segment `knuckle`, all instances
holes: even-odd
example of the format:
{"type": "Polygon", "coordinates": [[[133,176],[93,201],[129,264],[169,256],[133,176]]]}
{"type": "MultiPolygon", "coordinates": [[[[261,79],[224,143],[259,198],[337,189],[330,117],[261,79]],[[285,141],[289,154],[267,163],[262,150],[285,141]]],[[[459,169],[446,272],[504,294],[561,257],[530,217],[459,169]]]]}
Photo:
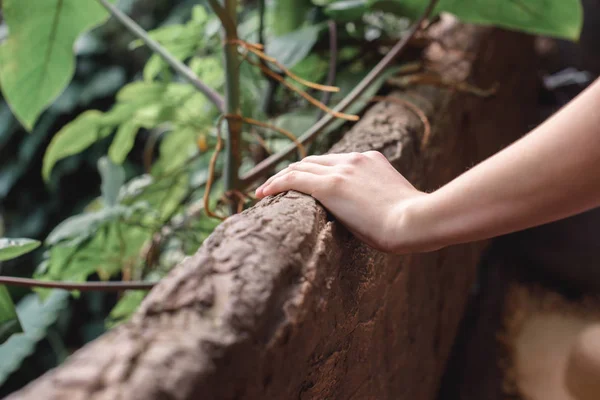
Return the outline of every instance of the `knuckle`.
{"type": "Polygon", "coordinates": [[[362,162],[365,158],[366,156],[363,154],[357,152],[353,152],[349,154],[349,162],[352,164],[356,164],[362,162]]]}
{"type": "Polygon", "coordinates": [[[282,178],[284,181],[289,183],[294,181],[297,180],[298,174],[298,172],[293,170],[283,176],[282,178]]]}
{"type": "Polygon", "coordinates": [[[366,156],[375,159],[385,159],[385,156],[380,152],[372,150],[373,151],[368,151],[363,154],[366,156]]]}
{"type": "Polygon", "coordinates": [[[340,174],[345,175],[352,175],[355,169],[354,168],[352,165],[345,164],[341,164],[336,167],[340,174]]]}
{"type": "Polygon", "coordinates": [[[344,183],[346,179],[343,175],[339,174],[333,174],[329,177],[328,182],[329,180],[329,186],[333,188],[339,187],[340,185],[344,183]]]}

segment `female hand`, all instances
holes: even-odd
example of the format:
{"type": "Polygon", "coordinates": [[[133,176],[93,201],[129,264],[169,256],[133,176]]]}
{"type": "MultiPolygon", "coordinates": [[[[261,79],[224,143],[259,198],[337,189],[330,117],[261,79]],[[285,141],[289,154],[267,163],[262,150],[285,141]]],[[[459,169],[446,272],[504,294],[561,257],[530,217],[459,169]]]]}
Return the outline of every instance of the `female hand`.
{"type": "Polygon", "coordinates": [[[320,156],[310,156],[297,163],[292,164],[268,180],[256,190],[256,197],[261,198],[290,190],[295,190],[312,196],[322,203],[332,214],[360,239],[375,248],[383,251],[400,253],[417,250],[412,243],[412,232],[407,227],[410,205],[416,200],[426,195],[416,189],[400,174],[393,167],[381,153],[373,151],[362,153],[335,154],[320,156]]]}

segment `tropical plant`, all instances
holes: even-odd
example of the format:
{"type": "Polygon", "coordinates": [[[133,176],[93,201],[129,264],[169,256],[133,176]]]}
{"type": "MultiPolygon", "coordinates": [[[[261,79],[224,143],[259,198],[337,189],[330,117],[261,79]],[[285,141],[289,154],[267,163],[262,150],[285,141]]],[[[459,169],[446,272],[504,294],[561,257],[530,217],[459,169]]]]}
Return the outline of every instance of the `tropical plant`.
{"type": "MultiPolygon", "coordinates": [[[[101,179],[100,196],[89,203],[83,212],[64,220],[45,238],[43,259],[35,273],[36,280],[0,277],[0,282],[40,287],[39,294],[50,300],[59,296],[46,288],[66,288],[76,293],[82,290],[126,290],[110,316],[111,325],[127,319],[149,289],[186,255],[192,254],[222,219],[254,202],[246,191],[283,162],[305,154],[305,145],[355,119],[396,68],[388,68],[422,25],[423,20],[447,11],[465,21],[576,40],[582,27],[582,12],[579,0],[452,1],[396,0],[283,0],[270,3],[261,0],[253,7],[241,7],[237,0],[211,0],[195,6],[187,23],[168,25],[147,33],[110,0],[66,0],[40,3],[33,0],[3,0],[2,9],[9,35],[0,46],[0,84],[4,98],[19,122],[30,131],[43,122],[43,112],[60,96],[75,72],[74,44],[82,34],[112,17],[136,37],[131,50],[144,45],[153,50],[140,79],[121,87],[110,110],[86,110],[55,134],[44,155],[42,175],[48,183],[56,167],[102,140],[111,142],[106,155],[96,165],[101,179]],[[128,161],[141,131],[145,133],[142,168],[128,161]],[[378,61],[380,48],[388,49],[387,55],[378,61]],[[86,282],[94,276],[105,282],[86,282]],[[224,146],[225,159],[217,157],[224,146]]],[[[6,288],[0,285],[0,343],[21,329],[17,312],[6,288]]],[[[39,241],[1,239],[0,262],[37,248],[39,241]]],[[[28,309],[43,310],[46,303],[28,309]]]]}

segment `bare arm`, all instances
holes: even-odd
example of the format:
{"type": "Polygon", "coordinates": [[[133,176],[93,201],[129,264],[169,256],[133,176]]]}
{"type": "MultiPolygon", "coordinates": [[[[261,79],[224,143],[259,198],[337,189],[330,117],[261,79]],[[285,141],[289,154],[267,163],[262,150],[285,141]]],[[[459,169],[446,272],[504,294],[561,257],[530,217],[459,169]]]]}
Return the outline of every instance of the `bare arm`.
{"type": "Polygon", "coordinates": [[[421,233],[446,245],[486,238],[531,227],[566,217],[600,205],[600,79],[564,108],[530,133],[507,148],[481,163],[425,198],[415,208],[417,219],[421,219],[420,224],[432,228],[421,233]],[[444,223],[432,225],[436,219],[444,223]]]}
{"type": "Polygon", "coordinates": [[[273,177],[256,191],[259,197],[293,189],[312,195],[320,201],[358,236],[379,249],[401,253],[437,249],[448,245],[487,238],[519,230],[563,218],[600,205],[600,79],[551,118],[520,140],[486,160],[431,194],[419,192],[389,165],[379,153],[331,155],[310,157],[289,167],[273,177]]]}

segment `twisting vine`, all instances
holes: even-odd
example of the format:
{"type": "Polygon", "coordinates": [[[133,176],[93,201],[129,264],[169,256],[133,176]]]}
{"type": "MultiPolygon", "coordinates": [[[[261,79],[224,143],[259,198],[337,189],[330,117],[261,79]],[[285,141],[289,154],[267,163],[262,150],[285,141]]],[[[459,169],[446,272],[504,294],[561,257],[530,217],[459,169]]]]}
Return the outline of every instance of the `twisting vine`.
{"type": "MultiPolygon", "coordinates": [[[[232,212],[240,211],[244,201],[250,197],[242,192],[283,160],[298,150],[303,151],[303,146],[309,143],[330,124],[337,118],[355,121],[358,117],[343,112],[363,94],[406,47],[437,4],[438,0],[431,0],[422,15],[411,27],[406,34],[351,92],[332,110],[326,105],[326,101],[321,102],[288,82],[280,75],[265,64],[271,63],[286,75],[300,83],[330,93],[335,91],[331,78],[326,85],[314,84],[296,76],[284,68],[278,61],[264,54],[262,46],[239,41],[236,29],[238,0],[225,0],[222,6],[218,0],[207,0],[221,21],[224,33],[225,61],[227,79],[225,99],[211,88],[199,80],[187,66],[175,58],[159,44],[149,37],[148,33],[122,12],[106,0],[96,0],[101,4],[123,25],[157,54],[171,67],[211,101],[222,114],[217,130],[225,118],[228,124],[228,133],[226,142],[227,156],[225,179],[226,196],[238,198],[237,204],[231,207],[232,212]],[[255,65],[266,75],[286,86],[326,113],[309,129],[296,139],[291,133],[261,122],[243,117],[240,112],[239,95],[239,65],[241,61],[238,47],[245,49],[242,58],[255,65]],[[238,175],[240,150],[241,128],[244,123],[275,130],[289,137],[294,143],[279,153],[271,155],[242,176],[238,175]],[[256,62],[247,57],[248,53],[255,55],[261,62],[256,62]]],[[[85,291],[90,290],[105,291],[150,290],[156,283],[140,281],[114,282],[89,282],[85,283],[57,282],[0,276],[0,284],[85,291]]],[[[210,192],[214,179],[216,162],[219,152],[223,149],[224,142],[219,131],[217,135],[217,145],[210,162],[209,172],[204,199],[204,210],[207,214],[211,213],[208,202],[210,192]]],[[[426,127],[426,117],[419,116],[426,127]]]]}

